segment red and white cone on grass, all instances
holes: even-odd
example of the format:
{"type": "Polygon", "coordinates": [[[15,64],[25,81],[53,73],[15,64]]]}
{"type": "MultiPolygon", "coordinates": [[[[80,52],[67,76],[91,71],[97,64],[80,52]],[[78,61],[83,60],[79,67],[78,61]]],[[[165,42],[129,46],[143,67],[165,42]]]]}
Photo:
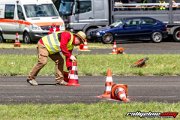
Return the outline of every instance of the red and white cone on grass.
{"type": "Polygon", "coordinates": [[[73,65],[72,66],[72,70],[70,70],[68,78],[69,78],[69,80],[67,86],[80,86],[79,82],[78,81],[78,72],[77,65],[77,61],[73,61],[72,63],[73,65]]]}
{"type": "Polygon", "coordinates": [[[124,48],[122,47],[120,47],[116,49],[117,54],[126,54],[124,52],[124,48]]]}
{"type": "Polygon", "coordinates": [[[117,54],[117,48],[116,41],[114,41],[113,47],[112,54],[117,54]]]}
{"type": "Polygon", "coordinates": [[[21,44],[19,40],[19,35],[20,34],[16,33],[15,44],[14,42],[14,47],[21,47],[21,44]]]}
{"type": "Polygon", "coordinates": [[[104,98],[110,98],[111,90],[112,84],[113,86],[112,72],[109,68],[107,71],[107,75],[105,85],[105,90],[103,94],[97,97],[104,98]]]}
{"type": "Polygon", "coordinates": [[[80,44],[79,49],[82,51],[89,51],[88,46],[87,39],[86,41],[85,39],[84,44],[80,44]]]}
{"type": "Polygon", "coordinates": [[[111,99],[119,100],[125,102],[129,102],[130,101],[127,97],[128,92],[128,88],[127,85],[123,84],[113,84],[112,87],[111,95],[111,99]]]}
{"type": "Polygon", "coordinates": [[[133,67],[141,67],[146,66],[146,61],[150,58],[146,57],[144,58],[143,58],[137,61],[132,65],[130,66],[133,67]]]}

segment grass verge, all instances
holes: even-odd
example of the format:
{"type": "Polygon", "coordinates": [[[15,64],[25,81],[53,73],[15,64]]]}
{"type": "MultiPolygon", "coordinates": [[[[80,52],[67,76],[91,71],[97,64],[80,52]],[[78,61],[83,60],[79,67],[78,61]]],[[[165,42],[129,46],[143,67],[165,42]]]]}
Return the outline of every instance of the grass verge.
{"type": "MultiPolygon", "coordinates": [[[[173,104],[165,103],[159,103],[155,102],[145,103],[127,103],[129,104],[122,103],[124,104],[118,103],[113,103],[101,102],[103,103],[87,104],[49,104],[51,105],[43,104],[29,104],[9,105],[0,105],[0,118],[3,120],[66,120],[117,120],[122,120],[120,119],[127,120],[143,120],[148,118],[141,118],[137,116],[136,117],[128,116],[127,115],[128,112],[135,112],[139,111],[144,112],[179,112],[180,110],[180,103],[171,103],[173,104]]],[[[150,120],[159,119],[161,118],[150,118],[150,120]]],[[[178,119],[180,118],[179,115],[175,118],[178,119]]],[[[164,117],[163,120],[165,119],[164,117]]],[[[169,119],[171,118],[166,118],[169,119]]]]}
{"type": "MultiPolygon", "coordinates": [[[[147,56],[141,55],[137,54],[139,55],[79,55],[78,58],[78,75],[87,75],[91,76],[106,75],[107,68],[109,68],[113,71],[113,75],[125,75],[123,76],[136,75],[142,76],[151,75],[180,75],[180,55],[174,55],[170,54],[162,55],[148,55],[149,59],[147,62],[146,66],[142,68],[132,68],[131,65],[138,60],[147,56]]],[[[26,75],[27,75],[36,62],[37,60],[37,56],[35,55],[1,55],[0,58],[0,75],[5,76],[26,75]]],[[[48,64],[40,71],[39,75],[47,76],[54,75],[54,64],[52,60],[49,60],[48,64]]]]}

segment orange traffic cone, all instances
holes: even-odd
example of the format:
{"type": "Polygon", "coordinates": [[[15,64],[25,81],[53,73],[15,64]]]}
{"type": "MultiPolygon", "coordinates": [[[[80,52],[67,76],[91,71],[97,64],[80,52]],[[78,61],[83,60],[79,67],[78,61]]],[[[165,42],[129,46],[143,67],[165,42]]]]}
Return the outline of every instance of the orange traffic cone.
{"type": "Polygon", "coordinates": [[[146,57],[144,58],[143,58],[134,63],[131,67],[141,67],[145,66],[146,62],[146,61],[150,58],[146,57]]]}
{"type": "Polygon", "coordinates": [[[117,48],[116,41],[114,41],[113,47],[112,54],[117,54],[117,48]]]}
{"type": "Polygon", "coordinates": [[[75,61],[73,61],[72,65],[73,63],[72,68],[72,70],[70,70],[69,74],[68,78],[69,76],[69,80],[67,86],[80,86],[79,82],[78,81],[78,75],[77,66],[77,62],[75,61]]]}
{"type": "Polygon", "coordinates": [[[79,50],[84,51],[90,51],[88,48],[87,39],[86,41],[85,39],[84,44],[80,44],[79,49],[79,50]]]}
{"type": "Polygon", "coordinates": [[[21,47],[21,44],[19,40],[19,36],[18,33],[16,33],[16,37],[14,45],[14,47],[21,47]]]}
{"type": "Polygon", "coordinates": [[[105,98],[110,98],[111,90],[112,84],[113,86],[112,72],[109,68],[107,71],[106,83],[105,84],[105,89],[104,93],[100,96],[98,97],[105,98]]]}
{"type": "Polygon", "coordinates": [[[119,54],[124,54],[124,48],[122,47],[120,47],[116,49],[118,55],[119,54]]]}
{"type": "Polygon", "coordinates": [[[119,100],[125,102],[129,102],[129,99],[127,97],[128,89],[127,85],[123,84],[113,84],[112,86],[111,97],[112,99],[119,100]]]}
{"type": "Polygon", "coordinates": [[[80,44],[79,46],[79,50],[83,50],[84,44],[80,44]]]}

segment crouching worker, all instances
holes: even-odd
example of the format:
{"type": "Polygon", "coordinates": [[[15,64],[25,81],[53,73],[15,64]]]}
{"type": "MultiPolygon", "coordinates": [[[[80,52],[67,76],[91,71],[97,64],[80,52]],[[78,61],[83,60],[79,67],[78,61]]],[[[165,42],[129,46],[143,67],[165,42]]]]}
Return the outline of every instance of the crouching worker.
{"type": "Polygon", "coordinates": [[[59,32],[56,32],[52,34],[45,36],[40,39],[37,44],[38,56],[38,61],[37,63],[32,69],[28,76],[27,81],[30,84],[36,86],[34,85],[38,85],[37,81],[35,79],[39,72],[47,63],[48,57],[50,57],[55,63],[55,79],[58,85],[64,85],[68,84],[64,81],[63,68],[64,64],[64,60],[62,56],[61,55],[61,51],[64,56],[65,56],[66,62],[66,66],[68,70],[71,70],[72,66],[72,61],[76,61],[76,57],[72,55],[72,51],[74,47],[84,43],[86,36],[84,32],[80,31],[78,33],[74,34],[68,31],[59,32]]]}

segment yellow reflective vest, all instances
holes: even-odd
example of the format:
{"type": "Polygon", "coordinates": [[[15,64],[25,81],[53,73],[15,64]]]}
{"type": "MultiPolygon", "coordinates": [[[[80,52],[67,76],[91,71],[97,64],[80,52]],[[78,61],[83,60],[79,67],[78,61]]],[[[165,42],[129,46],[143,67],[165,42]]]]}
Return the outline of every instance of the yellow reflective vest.
{"type": "Polygon", "coordinates": [[[166,8],[166,7],[162,5],[167,2],[163,1],[159,1],[160,5],[159,9],[161,10],[165,10],[166,8]]]}
{"type": "MultiPolygon", "coordinates": [[[[61,51],[60,46],[60,41],[62,41],[58,39],[58,34],[63,32],[61,31],[57,32],[55,32],[49,35],[42,37],[42,40],[45,46],[49,52],[50,54],[54,54],[61,51]]],[[[73,43],[72,45],[73,41],[73,34],[70,32],[69,32],[71,35],[70,41],[68,42],[67,47],[68,50],[72,50],[74,47],[73,43]]]]}

